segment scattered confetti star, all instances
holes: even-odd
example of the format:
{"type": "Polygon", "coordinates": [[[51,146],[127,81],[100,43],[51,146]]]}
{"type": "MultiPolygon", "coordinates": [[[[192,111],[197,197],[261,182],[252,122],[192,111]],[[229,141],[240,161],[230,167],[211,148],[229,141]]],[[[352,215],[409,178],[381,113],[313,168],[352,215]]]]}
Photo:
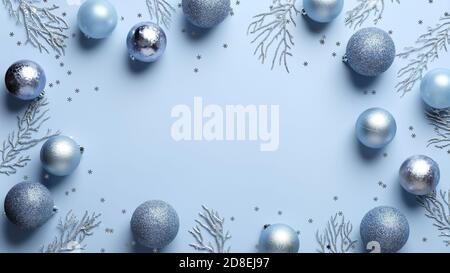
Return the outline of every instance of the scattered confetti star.
{"type": "Polygon", "coordinates": [[[67,13],[65,12],[63,12],[62,15],[64,17],[66,17],[67,13]]]}
{"type": "Polygon", "coordinates": [[[254,207],[254,211],[259,211],[259,207],[255,206],[257,207],[254,207]]]}
{"type": "Polygon", "coordinates": [[[26,174],[23,178],[24,180],[28,180],[28,176],[26,174]]]}
{"type": "Polygon", "coordinates": [[[121,212],[123,213],[121,214],[126,214],[126,210],[124,209],[123,208],[121,212]]]}
{"type": "Polygon", "coordinates": [[[423,24],[423,20],[419,20],[418,23],[418,24],[422,25],[420,24],[423,24]]]}
{"type": "Polygon", "coordinates": [[[141,15],[143,14],[139,13],[137,15],[138,18],[141,18],[143,16],[141,15]]]}
{"type": "Polygon", "coordinates": [[[80,91],[80,89],[76,88],[75,91],[75,93],[79,93],[80,91]]]}
{"type": "Polygon", "coordinates": [[[105,253],[107,251],[103,248],[101,248],[100,251],[101,253],[105,253]]]}
{"type": "Polygon", "coordinates": [[[124,19],[124,16],[121,16],[120,19],[122,21],[124,21],[125,17],[124,19]]]}
{"type": "Polygon", "coordinates": [[[236,1],[236,5],[239,5],[240,3],[240,1],[238,1],[240,0],[236,1]]]}
{"type": "Polygon", "coordinates": [[[278,215],[282,215],[282,211],[278,211],[278,215]]]}
{"type": "Polygon", "coordinates": [[[392,32],[394,31],[390,30],[387,32],[391,35],[394,33],[392,32]]]}
{"type": "Polygon", "coordinates": [[[313,223],[313,219],[309,218],[311,219],[308,219],[308,223],[313,223]]]}
{"type": "Polygon", "coordinates": [[[194,68],[194,73],[198,73],[199,71],[199,69],[198,68],[194,68]]]}
{"type": "Polygon", "coordinates": [[[388,155],[388,153],[383,153],[383,157],[387,157],[388,155]]]}
{"type": "Polygon", "coordinates": [[[223,48],[228,48],[228,44],[224,43],[226,44],[223,44],[223,48]]]}
{"type": "Polygon", "coordinates": [[[72,192],[76,192],[76,188],[72,188],[71,190],[72,192]]]}
{"type": "Polygon", "coordinates": [[[72,102],[72,98],[70,97],[68,97],[67,100],[67,102],[72,102]]]}
{"type": "Polygon", "coordinates": [[[336,54],[338,53],[334,52],[332,54],[333,57],[336,57],[338,55],[336,54]]]}
{"type": "Polygon", "coordinates": [[[376,203],[378,201],[378,197],[374,197],[373,199],[376,203]]]}
{"type": "Polygon", "coordinates": [[[68,70],[67,73],[69,76],[72,75],[72,71],[70,70],[68,70]]]}
{"type": "Polygon", "coordinates": [[[336,42],[336,46],[340,46],[342,44],[339,42],[340,41],[336,42]]]}
{"type": "Polygon", "coordinates": [[[338,199],[338,196],[334,196],[333,199],[335,201],[339,200],[338,199]]]}
{"type": "Polygon", "coordinates": [[[363,92],[364,95],[367,95],[369,93],[367,92],[369,91],[365,90],[363,92]]]}
{"type": "Polygon", "coordinates": [[[104,203],[106,201],[103,197],[102,199],[101,197],[100,202],[104,203]]]}
{"type": "Polygon", "coordinates": [[[17,44],[17,46],[21,46],[22,43],[19,41],[15,44],[17,44]]]}
{"type": "Polygon", "coordinates": [[[202,57],[199,53],[196,57],[198,60],[202,59],[202,57]]]}
{"type": "Polygon", "coordinates": [[[58,65],[60,65],[60,67],[64,67],[65,64],[62,62],[58,65]]]}
{"type": "Polygon", "coordinates": [[[373,90],[371,91],[372,95],[375,95],[377,93],[375,92],[377,91],[373,90]]]}
{"type": "Polygon", "coordinates": [[[447,150],[447,153],[450,154],[450,150],[447,150]]]}
{"type": "Polygon", "coordinates": [[[53,83],[49,83],[49,87],[52,88],[53,87],[53,83]]]}
{"type": "Polygon", "coordinates": [[[411,136],[412,138],[416,138],[416,134],[414,132],[411,136]]]}
{"type": "Polygon", "coordinates": [[[231,217],[230,220],[233,221],[236,219],[233,217],[231,217]]]}
{"type": "Polygon", "coordinates": [[[319,40],[320,44],[324,45],[325,43],[326,36],[321,36],[323,37],[319,40]]]}
{"type": "Polygon", "coordinates": [[[56,85],[59,85],[61,83],[59,82],[61,81],[57,80],[55,81],[56,85]]]}
{"type": "Polygon", "coordinates": [[[94,89],[95,91],[99,91],[99,87],[95,87],[94,89]]]}
{"type": "Polygon", "coordinates": [[[88,172],[89,175],[93,174],[93,170],[89,169],[88,172]]]}
{"type": "Polygon", "coordinates": [[[426,239],[428,238],[424,237],[422,239],[423,242],[426,242],[428,240],[426,239]]]}
{"type": "Polygon", "coordinates": [[[411,131],[415,130],[414,129],[414,127],[413,126],[409,126],[409,128],[407,128],[411,131]]]}
{"type": "Polygon", "coordinates": [[[57,61],[60,57],[60,55],[55,55],[55,59],[57,59],[57,61]]]}
{"type": "Polygon", "coordinates": [[[9,35],[10,37],[14,37],[14,33],[12,32],[10,32],[9,35]]]}
{"type": "Polygon", "coordinates": [[[309,63],[306,61],[303,63],[303,66],[306,66],[304,67],[308,66],[309,63]]]}
{"type": "Polygon", "coordinates": [[[342,216],[344,214],[342,213],[344,212],[340,211],[338,213],[339,216],[342,216]]]}
{"type": "Polygon", "coordinates": [[[67,197],[69,195],[69,191],[66,191],[65,194],[67,197]]]}

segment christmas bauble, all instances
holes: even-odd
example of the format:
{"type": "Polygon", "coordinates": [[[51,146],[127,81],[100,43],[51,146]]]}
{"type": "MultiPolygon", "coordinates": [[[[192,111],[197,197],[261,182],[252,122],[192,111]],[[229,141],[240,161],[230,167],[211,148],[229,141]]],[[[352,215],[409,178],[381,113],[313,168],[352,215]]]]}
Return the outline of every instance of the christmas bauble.
{"type": "Polygon", "coordinates": [[[426,156],[422,155],[416,155],[407,159],[401,166],[399,171],[400,183],[403,188],[410,193],[417,195],[425,195],[430,193],[435,190],[439,182],[440,178],[440,170],[438,164],[432,159],[426,156]]]}
{"type": "Polygon", "coordinates": [[[88,0],[82,4],[79,9],[77,19],[78,17],[78,25],[81,31],[86,37],[96,39],[100,39],[108,37],[112,33],[116,26],[118,21],[118,16],[116,11],[113,5],[109,1],[105,0],[88,0]]]}
{"type": "Polygon", "coordinates": [[[258,247],[260,252],[267,253],[297,253],[299,249],[299,240],[297,232],[289,226],[284,224],[273,224],[271,225],[266,225],[262,231],[260,235],[258,247]]]}
{"type": "Polygon", "coordinates": [[[167,43],[166,35],[163,29],[159,26],[153,23],[149,22],[144,22],[136,25],[132,27],[128,34],[127,39],[127,44],[128,52],[130,56],[133,60],[137,60],[143,62],[153,62],[157,60],[161,57],[165,50],[167,43]]]}
{"type": "Polygon", "coordinates": [[[173,241],[177,234],[179,229],[179,219],[177,214],[173,207],[164,201],[152,200],[153,201],[148,201],[140,205],[133,213],[131,221],[131,229],[136,241],[140,244],[153,250],[158,250],[163,248],[173,241]]]}
{"type": "Polygon", "coordinates": [[[326,23],[330,22],[336,18],[342,11],[344,3],[344,0],[303,0],[303,8],[306,13],[306,15],[314,21],[321,23],[326,23]]]}
{"type": "Polygon", "coordinates": [[[382,206],[381,207],[377,207],[369,211],[363,218],[360,227],[360,234],[364,246],[379,244],[382,253],[393,253],[399,251],[407,242],[409,235],[409,224],[407,219],[397,208],[382,206]]]}
{"type": "Polygon", "coordinates": [[[383,109],[379,108],[371,108],[362,113],[357,120],[355,128],[356,134],[357,139],[365,146],[374,149],[379,149],[384,147],[390,143],[395,137],[397,128],[395,120],[393,116],[387,111],[383,109]]]}
{"type": "Polygon", "coordinates": [[[16,62],[9,67],[5,75],[5,79],[6,89],[8,93],[17,98],[23,100],[32,100],[36,98],[43,92],[46,85],[46,77],[44,71],[40,65],[32,61],[28,60],[23,60],[16,62]]]}
{"type": "Polygon", "coordinates": [[[429,106],[436,109],[444,109],[450,107],[450,69],[439,68],[428,72],[424,77],[421,82],[421,87],[420,85],[421,92],[421,96],[424,102],[429,106]]]}
{"type": "Polygon", "coordinates": [[[210,28],[215,26],[222,22],[228,15],[231,9],[230,4],[230,0],[182,0],[182,5],[183,11],[188,21],[194,25],[201,28],[210,28]]]}
{"type": "Polygon", "coordinates": [[[355,33],[350,39],[347,46],[345,59],[349,66],[357,73],[364,76],[371,76],[369,77],[377,76],[389,69],[395,59],[396,53],[395,45],[389,34],[378,28],[371,27],[367,28],[364,28],[355,33]]]}
{"type": "Polygon", "coordinates": [[[48,139],[43,145],[41,149],[40,156],[43,168],[48,172],[53,175],[58,176],[65,176],[70,174],[76,169],[80,162],[81,158],[81,149],[79,145],[71,138],[66,136],[55,136],[48,139]]]}
{"type": "Polygon", "coordinates": [[[4,208],[7,218],[13,223],[19,227],[26,230],[37,228],[46,222],[54,213],[54,202],[50,193],[46,187],[39,183],[23,182],[12,187],[6,196],[4,203],[4,208]]]}

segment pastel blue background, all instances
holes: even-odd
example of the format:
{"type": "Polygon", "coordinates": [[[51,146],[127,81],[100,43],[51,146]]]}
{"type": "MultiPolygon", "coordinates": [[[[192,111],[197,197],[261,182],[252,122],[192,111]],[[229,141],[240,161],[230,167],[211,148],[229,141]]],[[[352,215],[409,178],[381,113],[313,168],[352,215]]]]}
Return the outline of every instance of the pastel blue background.
{"type": "MultiPolygon", "coordinates": [[[[340,210],[354,225],[353,237],[359,239],[359,222],[367,211],[378,205],[392,205],[403,211],[410,223],[411,233],[403,252],[443,252],[448,251],[431,222],[411,196],[404,193],[396,181],[399,165],[412,154],[425,154],[435,159],[441,165],[441,182],[438,189],[449,189],[450,183],[449,156],[446,151],[426,147],[427,140],[434,136],[433,127],[426,122],[417,84],[414,91],[401,98],[395,91],[396,73],[406,62],[397,58],[392,68],[369,84],[360,83],[341,61],[347,41],[354,31],[344,25],[344,14],[331,24],[321,30],[312,30],[302,16],[297,17],[294,54],[290,61],[291,74],[287,74],[280,66],[271,71],[268,63],[262,66],[252,54],[254,47],[245,31],[253,15],[267,10],[271,0],[241,0],[239,5],[232,1],[234,14],[216,28],[196,38],[180,31],[186,27],[182,12],[178,7],[171,28],[167,32],[168,46],[163,59],[145,68],[131,65],[126,54],[125,38],[128,31],[136,22],[150,19],[144,1],[111,1],[123,18],[110,38],[94,44],[83,39],[76,28],[77,5],[69,5],[64,1],[49,0],[49,4],[58,3],[77,37],[69,39],[66,55],[58,60],[52,54],[40,54],[30,45],[17,47],[16,41],[25,41],[23,29],[0,8],[0,34],[1,40],[0,71],[5,71],[10,64],[19,59],[32,59],[43,65],[50,83],[59,80],[60,84],[47,89],[52,119],[43,127],[59,129],[65,134],[73,137],[86,148],[81,164],[74,174],[66,178],[44,180],[39,161],[39,146],[29,151],[32,162],[12,177],[0,176],[0,196],[5,196],[10,187],[25,179],[47,183],[54,197],[60,212],[41,228],[31,233],[23,233],[8,223],[6,217],[0,217],[0,252],[34,252],[57,236],[56,222],[70,210],[81,216],[85,210],[102,212],[102,225],[86,240],[88,252],[130,252],[144,250],[130,245],[132,238],[129,223],[133,210],[142,202],[152,199],[164,200],[175,206],[180,218],[179,235],[164,252],[190,252],[193,239],[188,232],[203,204],[215,209],[226,219],[225,226],[233,236],[230,242],[232,252],[254,252],[260,230],[264,224],[282,222],[300,230],[300,252],[314,252],[318,246],[314,237],[316,230],[324,228],[329,217],[340,210]],[[257,142],[174,142],[169,133],[174,119],[169,115],[173,106],[180,104],[192,105],[194,96],[202,96],[205,104],[280,104],[280,146],[277,152],[260,152],[257,142]],[[354,138],[354,124],[359,114],[369,107],[382,107],[390,111],[396,119],[398,127],[397,137],[383,152],[370,157],[364,156],[354,138]],[[412,138],[408,127],[413,125],[416,138],[412,138]],[[385,189],[378,185],[379,180],[388,185],[385,189]],[[11,30],[16,34],[13,38],[8,37],[11,30]],[[325,34],[325,44],[318,43],[325,34]],[[113,229],[112,235],[104,229],[113,229]]],[[[388,3],[380,28],[391,31],[398,50],[413,44],[418,35],[426,31],[426,26],[435,24],[448,6],[447,1],[413,0],[395,4],[388,3]]],[[[25,107],[14,105],[4,92],[0,97],[0,136],[4,139],[11,130],[16,128],[16,117],[25,107]]],[[[444,55],[429,67],[448,66],[448,56],[444,55]]],[[[353,7],[357,1],[346,0],[343,12],[353,7]]],[[[364,26],[372,25],[370,18],[364,26]]]]}

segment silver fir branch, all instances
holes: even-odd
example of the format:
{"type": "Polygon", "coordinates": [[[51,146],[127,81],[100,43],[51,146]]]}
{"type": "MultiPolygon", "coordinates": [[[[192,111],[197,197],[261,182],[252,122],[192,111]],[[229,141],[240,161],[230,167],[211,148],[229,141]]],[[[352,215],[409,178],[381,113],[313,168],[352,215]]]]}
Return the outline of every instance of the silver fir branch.
{"type": "Polygon", "coordinates": [[[195,242],[188,245],[198,251],[202,251],[212,253],[227,253],[230,251],[230,247],[226,247],[227,241],[232,238],[229,232],[224,232],[224,218],[221,218],[217,212],[202,205],[203,212],[199,213],[200,219],[195,220],[196,226],[188,232],[195,238],[195,242]],[[206,242],[205,237],[208,233],[210,237],[212,237],[213,241],[206,242]],[[203,234],[201,230],[206,231],[207,234],[203,234]]]}
{"type": "Polygon", "coordinates": [[[450,246],[450,192],[440,190],[439,195],[435,192],[431,194],[417,197],[417,201],[425,210],[425,216],[433,221],[433,226],[435,226],[438,230],[440,232],[439,237],[444,238],[443,242],[447,247],[450,246]]]}
{"type": "MultiPolygon", "coordinates": [[[[361,26],[369,17],[375,17],[373,21],[375,25],[381,20],[385,10],[386,4],[389,0],[357,0],[358,4],[352,9],[346,12],[345,25],[356,28],[361,26]]],[[[391,3],[397,2],[396,3],[400,4],[400,0],[390,0],[391,3]]]]}
{"type": "Polygon", "coordinates": [[[353,226],[350,221],[346,221],[343,214],[338,213],[333,216],[329,220],[324,230],[316,232],[316,240],[319,246],[320,247],[316,250],[320,253],[349,253],[356,245],[357,241],[352,239],[351,236],[353,230],[353,226]]]}
{"type": "Polygon", "coordinates": [[[26,43],[29,43],[38,48],[41,53],[45,51],[45,52],[49,53],[49,47],[62,56],[65,52],[65,41],[68,37],[65,33],[69,28],[68,23],[60,16],[55,13],[60,8],[55,5],[48,7],[41,7],[38,5],[42,0],[2,0],[4,5],[10,16],[16,19],[17,24],[23,25],[27,38],[26,43]]]}
{"type": "Polygon", "coordinates": [[[288,58],[293,56],[292,51],[294,44],[294,37],[291,32],[291,26],[296,27],[295,19],[294,18],[302,12],[296,8],[296,0],[274,0],[269,11],[261,14],[255,15],[247,30],[247,35],[250,35],[254,37],[251,42],[253,44],[257,44],[253,54],[256,55],[263,65],[267,59],[271,59],[271,70],[277,64],[284,67],[289,74],[288,58]]]}
{"type": "Polygon", "coordinates": [[[155,20],[158,25],[162,25],[167,28],[169,28],[172,20],[172,14],[176,11],[174,7],[168,2],[165,0],[146,0],[146,4],[150,15],[151,20],[155,20]]]}
{"type": "Polygon", "coordinates": [[[436,137],[430,139],[427,146],[433,146],[437,148],[442,149],[446,148],[450,146],[450,110],[445,109],[445,110],[431,109],[426,111],[426,116],[430,123],[434,128],[436,135],[436,137]]]}

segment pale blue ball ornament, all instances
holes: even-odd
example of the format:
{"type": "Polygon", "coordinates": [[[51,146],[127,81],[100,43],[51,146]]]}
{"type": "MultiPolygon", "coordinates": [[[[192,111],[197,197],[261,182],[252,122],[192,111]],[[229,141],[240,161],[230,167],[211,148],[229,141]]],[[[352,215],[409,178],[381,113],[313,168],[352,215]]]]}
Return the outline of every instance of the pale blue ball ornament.
{"type": "Polygon", "coordinates": [[[450,69],[439,68],[430,71],[425,75],[421,82],[420,91],[421,89],[421,96],[424,102],[429,106],[436,109],[445,109],[450,107],[450,69]]]}
{"type": "Polygon", "coordinates": [[[303,8],[307,16],[311,19],[316,22],[323,23],[328,23],[332,21],[339,16],[343,9],[344,4],[344,0],[303,0],[303,8]]]}
{"type": "Polygon", "coordinates": [[[72,173],[78,166],[80,162],[82,153],[82,149],[72,138],[65,136],[55,136],[48,139],[43,145],[41,149],[40,156],[41,162],[44,169],[49,173],[56,176],[66,176],[72,173]]]}
{"type": "Polygon", "coordinates": [[[299,249],[300,244],[297,232],[289,226],[285,224],[273,224],[269,225],[266,225],[260,234],[258,248],[260,252],[265,253],[297,253],[299,249]]]}
{"type": "Polygon", "coordinates": [[[230,0],[182,0],[182,7],[184,14],[189,22],[195,26],[202,28],[211,28],[221,23],[228,15],[231,9],[230,4],[231,6],[230,0]]]}
{"type": "Polygon", "coordinates": [[[118,21],[118,16],[116,11],[113,5],[109,1],[105,0],[88,0],[80,6],[77,17],[78,23],[79,28],[84,35],[88,38],[98,39],[102,39],[108,37],[112,33],[116,26],[118,21]]]}
{"type": "Polygon", "coordinates": [[[376,149],[380,149],[388,145],[394,138],[396,134],[397,126],[394,118],[388,111],[381,108],[370,108],[362,113],[359,117],[357,121],[355,126],[355,130],[356,136],[360,143],[369,148],[376,149]]]}

